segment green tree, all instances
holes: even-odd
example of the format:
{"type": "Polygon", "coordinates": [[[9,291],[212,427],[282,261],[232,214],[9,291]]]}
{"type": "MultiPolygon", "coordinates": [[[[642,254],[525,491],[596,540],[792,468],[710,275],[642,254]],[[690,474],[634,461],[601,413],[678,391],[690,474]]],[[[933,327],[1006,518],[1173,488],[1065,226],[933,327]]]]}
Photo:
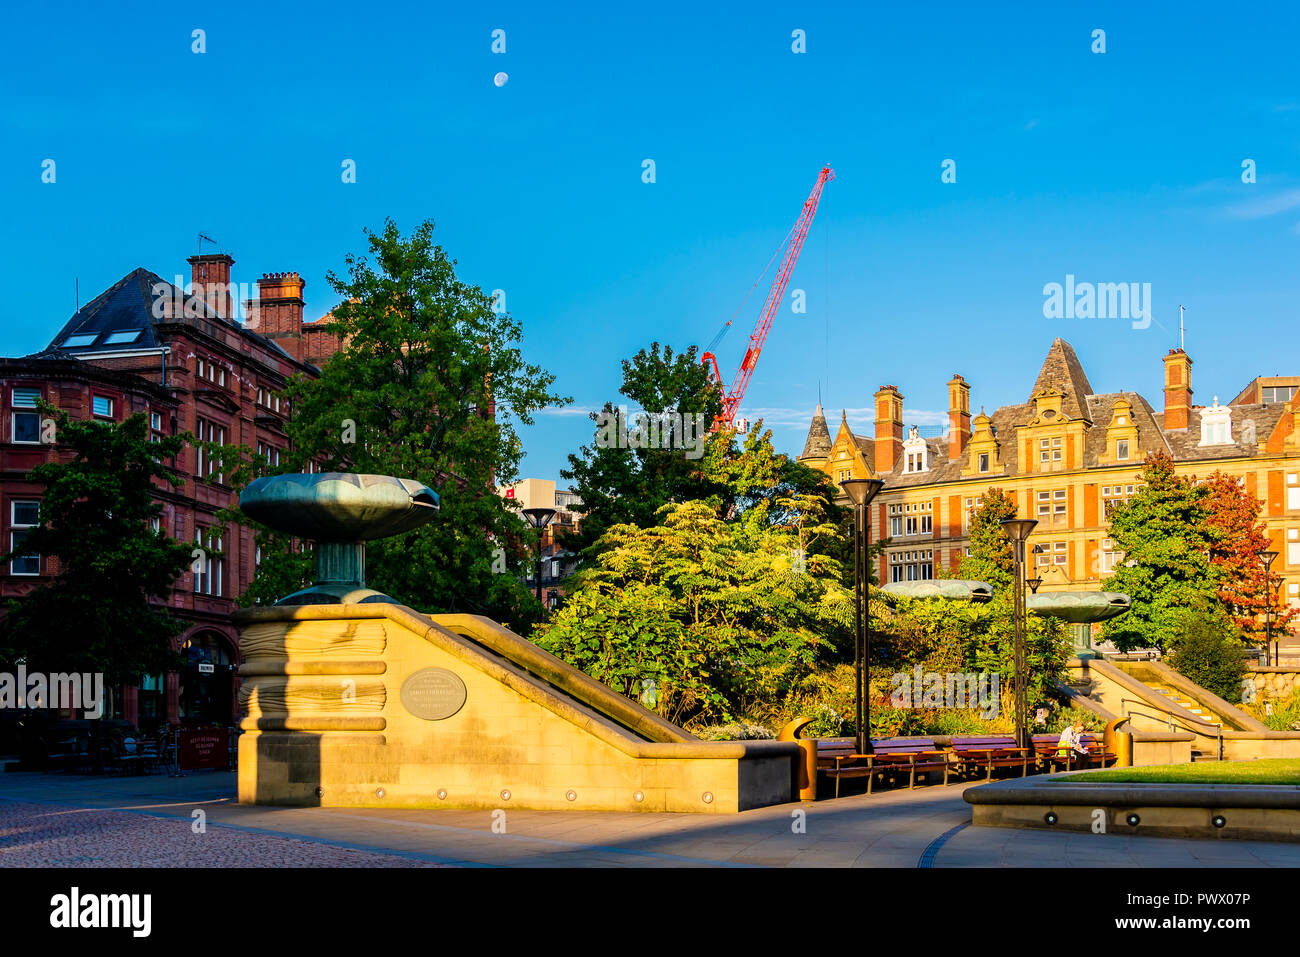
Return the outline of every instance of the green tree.
{"type": "Polygon", "coordinates": [[[1125,505],[1116,509],[1110,517],[1110,536],[1125,559],[1107,583],[1108,590],[1125,593],[1132,597],[1131,611],[1106,623],[1104,636],[1122,650],[1144,647],[1168,648],[1174,636],[1174,625],[1182,609],[1205,607],[1206,600],[1217,598],[1217,576],[1207,556],[1215,540],[1208,526],[1208,488],[1175,473],[1173,459],[1163,451],[1149,454],[1142,474],[1143,488],[1125,505]]]}
{"type": "Polygon", "coordinates": [[[1170,667],[1207,690],[1230,702],[1241,700],[1242,682],[1247,670],[1243,656],[1244,647],[1239,629],[1228,614],[1217,603],[1207,602],[1202,607],[1177,609],[1170,616],[1173,653],[1169,659],[1170,667]]]}
{"type": "Polygon", "coordinates": [[[1015,562],[1013,547],[1002,526],[1003,520],[1017,518],[1017,505],[1013,495],[999,488],[989,488],[983,493],[981,505],[974,511],[969,524],[970,552],[961,559],[956,577],[967,580],[981,581],[993,587],[995,595],[1006,592],[1013,586],[1015,562]]]}
{"type": "Polygon", "coordinates": [[[179,487],[183,482],[164,462],[179,453],[185,439],[179,435],[151,443],[145,415],[136,413],[119,423],[71,420],[65,412],[43,404],[42,413],[55,419],[59,458],[34,468],[30,477],[44,486],[39,508],[39,523],[0,561],[7,562],[20,555],[41,554],[52,577],[29,594],[12,600],[0,627],[0,661],[25,660],[29,670],[104,673],[106,684],[136,683],[142,674],[163,672],[177,663],[171,643],[183,626],[168,610],[166,603],[176,580],[191,560],[191,548],[151,526],[163,511],[155,499],[159,487],[179,487]]]}
{"type": "MultiPolygon", "coordinates": [[[[660,508],[667,503],[707,498],[721,493],[716,483],[705,476],[701,457],[692,458],[661,440],[658,448],[632,448],[602,443],[596,437],[591,444],[568,456],[569,468],[561,471],[561,477],[571,482],[582,501],[583,518],[579,530],[562,535],[564,545],[577,552],[585,551],[615,525],[632,524],[643,528],[655,525],[660,508]]],[[[633,404],[607,402],[599,413],[590,414],[594,423],[602,416],[668,412],[701,416],[706,430],[721,409],[720,393],[699,360],[694,345],[681,354],[656,342],[622,363],[623,382],[619,393],[633,404]]],[[[704,437],[711,443],[718,437],[704,437]]]]}
{"type": "Polygon", "coordinates": [[[594,551],[593,562],[577,574],[567,604],[535,635],[539,645],[627,696],[638,698],[667,718],[689,726],[778,713],[781,700],[811,672],[832,642],[844,643],[852,621],[852,597],[841,584],[842,570],[835,560],[814,553],[799,560],[800,542],[839,534],[811,496],[786,507],[793,524],[774,525],[756,515],[745,521],[723,522],[709,504],[697,501],[662,506],[661,523],[648,528],[623,523],[608,530],[594,551]]]}
{"type": "MultiPolygon", "coordinates": [[[[485,614],[520,627],[541,613],[536,600],[512,573],[498,574],[502,554],[513,573],[532,539],[512,507],[494,489],[517,478],[522,447],[516,425],[530,425],[537,410],[571,402],[551,389],[555,376],[524,360],[519,348],[523,327],[478,288],[457,279],[454,262],[432,239],[433,223],[425,222],[406,238],[390,219],[381,233],[367,232],[370,258],[346,256],[346,275],[328,274],[329,283],[342,300],[326,326],[345,345],[324,363],[320,378],[295,377],[284,391],[293,413],[285,428],[292,444],[280,471],[305,471],[312,462],[322,471],[353,471],[413,478],[435,488],[442,500],[437,520],[397,538],[370,543],[367,552],[367,583],[429,613],[464,611],[485,614]]],[[[274,594],[264,583],[291,580],[305,565],[283,538],[270,537],[254,592],[274,594]]]]}

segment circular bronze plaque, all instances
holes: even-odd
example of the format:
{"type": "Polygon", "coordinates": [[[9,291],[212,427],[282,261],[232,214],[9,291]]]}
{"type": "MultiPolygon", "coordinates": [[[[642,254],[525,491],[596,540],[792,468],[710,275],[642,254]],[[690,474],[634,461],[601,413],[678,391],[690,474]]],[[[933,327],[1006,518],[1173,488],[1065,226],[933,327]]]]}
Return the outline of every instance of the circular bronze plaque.
{"type": "Polygon", "coordinates": [[[441,720],[456,714],[465,704],[467,693],[466,686],[460,678],[452,672],[442,668],[425,668],[411,674],[401,686],[400,697],[404,706],[412,715],[425,720],[441,720]]]}

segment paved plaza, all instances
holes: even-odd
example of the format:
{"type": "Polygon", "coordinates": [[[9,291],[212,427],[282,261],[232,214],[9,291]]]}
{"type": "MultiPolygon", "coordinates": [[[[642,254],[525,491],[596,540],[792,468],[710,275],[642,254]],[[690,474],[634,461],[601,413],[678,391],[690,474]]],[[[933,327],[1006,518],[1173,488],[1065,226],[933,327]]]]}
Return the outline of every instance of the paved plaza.
{"type": "Polygon", "coordinates": [[[530,866],[681,867],[1300,867],[1300,844],[1171,839],[1123,835],[1100,835],[970,826],[970,807],[962,798],[963,784],[853,796],[834,801],[777,806],[731,815],[529,811],[505,808],[504,821],[490,811],[246,807],[234,803],[234,774],[197,771],[182,778],[0,774],[0,867],[51,866],[281,867],[530,866]],[[206,830],[195,834],[194,810],[202,810],[206,830]]]}

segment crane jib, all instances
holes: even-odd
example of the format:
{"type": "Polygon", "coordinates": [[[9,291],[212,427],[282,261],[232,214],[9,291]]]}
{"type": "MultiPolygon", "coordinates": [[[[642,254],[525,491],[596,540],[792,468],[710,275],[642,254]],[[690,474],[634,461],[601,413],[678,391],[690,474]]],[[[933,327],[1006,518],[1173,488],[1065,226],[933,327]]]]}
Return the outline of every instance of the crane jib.
{"type": "MultiPolygon", "coordinates": [[[[751,338],[751,343],[741,362],[731,389],[723,392],[723,411],[714,422],[714,431],[724,424],[730,428],[744,395],[798,257],[814,218],[823,186],[834,177],[834,171],[826,165],[821,171],[795,225],[791,231],[789,244],[751,338]]],[[[702,361],[707,367],[711,362],[715,381],[722,382],[716,358],[710,350],[702,355],[702,361]]],[[[711,350],[722,334],[710,345],[711,350]]]]}

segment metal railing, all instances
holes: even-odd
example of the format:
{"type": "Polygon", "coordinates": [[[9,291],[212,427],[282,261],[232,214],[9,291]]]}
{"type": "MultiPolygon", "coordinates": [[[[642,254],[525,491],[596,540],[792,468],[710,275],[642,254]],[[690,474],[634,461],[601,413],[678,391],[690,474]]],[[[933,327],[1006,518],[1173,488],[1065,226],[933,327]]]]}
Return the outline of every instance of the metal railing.
{"type": "MultiPolygon", "coordinates": [[[[1205,732],[1189,725],[1187,719],[1168,710],[1152,704],[1141,699],[1122,697],[1120,703],[1122,708],[1127,702],[1132,702],[1153,710],[1165,716],[1170,731],[1175,731],[1174,720],[1181,722],[1186,726],[1182,729],[1208,736],[1205,732]]],[[[1224,761],[1224,751],[1222,726],[1207,722],[1203,722],[1198,719],[1190,719],[1207,728],[1214,729],[1214,735],[1217,740],[1217,760],[1224,761]]],[[[1125,709],[1126,717],[1132,718],[1133,712],[1129,709],[1125,709]]],[[[1139,715],[1145,717],[1154,717],[1151,715],[1139,715]]]]}

